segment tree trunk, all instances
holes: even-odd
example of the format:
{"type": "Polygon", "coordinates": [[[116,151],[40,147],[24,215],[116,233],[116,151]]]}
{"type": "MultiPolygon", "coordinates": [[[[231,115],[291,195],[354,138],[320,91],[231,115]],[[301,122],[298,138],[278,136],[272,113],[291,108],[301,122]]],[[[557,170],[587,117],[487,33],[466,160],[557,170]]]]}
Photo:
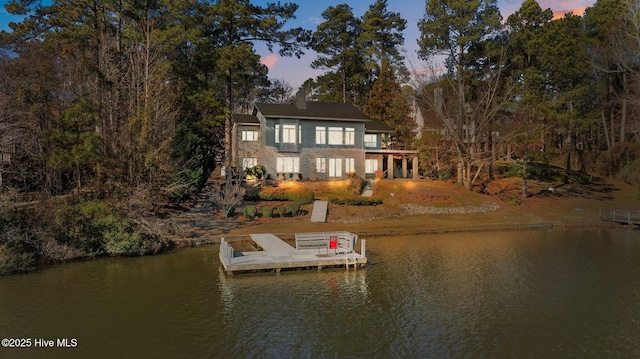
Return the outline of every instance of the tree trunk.
{"type": "Polygon", "coordinates": [[[232,161],[231,156],[231,142],[232,120],[233,105],[232,82],[231,70],[227,69],[227,74],[226,82],[227,88],[227,96],[225,101],[226,103],[227,113],[225,117],[224,133],[225,131],[224,140],[225,153],[224,158],[224,165],[226,168],[228,174],[230,173],[230,169],[232,161]]]}
{"type": "Polygon", "coordinates": [[[612,146],[608,131],[607,126],[605,115],[603,110],[601,110],[601,118],[602,120],[604,133],[608,151],[610,152],[612,148],[612,146]]]}

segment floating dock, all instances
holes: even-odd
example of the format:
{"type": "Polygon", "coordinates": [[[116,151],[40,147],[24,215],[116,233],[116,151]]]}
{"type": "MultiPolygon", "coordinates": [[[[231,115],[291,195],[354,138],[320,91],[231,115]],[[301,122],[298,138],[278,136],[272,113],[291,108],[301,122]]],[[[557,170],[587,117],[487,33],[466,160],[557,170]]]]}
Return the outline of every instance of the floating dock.
{"type": "Polygon", "coordinates": [[[314,233],[302,233],[296,234],[296,244],[295,248],[273,234],[251,234],[251,239],[264,250],[260,251],[235,252],[231,245],[223,237],[221,240],[219,257],[226,274],[233,274],[239,272],[262,271],[269,271],[274,270],[279,273],[281,269],[301,269],[331,267],[357,268],[366,265],[367,261],[365,254],[365,239],[360,240],[361,248],[360,253],[355,252],[354,247],[358,236],[348,232],[316,232],[314,233]]]}

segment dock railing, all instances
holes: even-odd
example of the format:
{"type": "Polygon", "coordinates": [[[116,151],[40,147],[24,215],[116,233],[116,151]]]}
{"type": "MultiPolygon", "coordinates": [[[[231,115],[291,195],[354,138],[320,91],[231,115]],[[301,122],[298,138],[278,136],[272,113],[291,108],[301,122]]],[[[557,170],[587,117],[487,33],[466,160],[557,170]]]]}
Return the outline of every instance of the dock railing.
{"type": "Polygon", "coordinates": [[[354,251],[358,236],[352,233],[344,231],[338,231],[334,232],[319,232],[297,233],[295,235],[296,249],[311,249],[318,248],[316,249],[329,248],[330,237],[337,237],[337,247],[338,251],[342,250],[342,252],[350,253],[354,251]]]}
{"type": "Polygon", "coordinates": [[[220,254],[219,252],[220,260],[225,263],[230,263],[234,255],[234,250],[224,238],[221,238],[220,249],[220,254]]]}
{"type": "Polygon", "coordinates": [[[627,210],[611,209],[608,213],[604,213],[601,209],[599,213],[602,220],[611,221],[621,223],[626,223],[630,225],[635,224],[640,224],[640,211],[638,210],[633,211],[627,210]]]}

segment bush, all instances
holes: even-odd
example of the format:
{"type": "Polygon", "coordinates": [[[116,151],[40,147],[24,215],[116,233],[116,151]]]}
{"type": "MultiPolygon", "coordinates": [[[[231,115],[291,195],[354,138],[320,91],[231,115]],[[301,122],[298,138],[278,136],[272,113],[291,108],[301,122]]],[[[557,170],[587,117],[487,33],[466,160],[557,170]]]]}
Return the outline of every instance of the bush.
{"type": "Polygon", "coordinates": [[[361,177],[355,174],[355,172],[348,172],[349,187],[354,194],[359,195],[362,191],[363,189],[366,184],[366,180],[365,180],[361,177]]]}
{"type": "Polygon", "coordinates": [[[27,253],[22,253],[15,250],[9,248],[5,245],[0,245],[0,275],[30,270],[34,264],[34,258],[33,254],[27,253]]]}
{"type": "Polygon", "coordinates": [[[139,255],[145,253],[145,244],[140,233],[135,232],[132,224],[127,219],[114,215],[108,215],[95,222],[101,227],[104,240],[104,247],[107,253],[111,255],[139,255]]]}
{"type": "Polygon", "coordinates": [[[382,199],[373,197],[329,197],[329,202],[339,205],[365,206],[373,206],[384,203],[382,199]]]}
{"type": "Polygon", "coordinates": [[[291,213],[292,216],[295,216],[299,214],[300,210],[300,204],[293,202],[289,202],[286,207],[287,207],[288,212],[291,213]]]}
{"type": "Polygon", "coordinates": [[[249,180],[259,179],[263,179],[265,177],[266,173],[266,169],[264,166],[260,165],[255,165],[257,166],[247,168],[245,171],[245,178],[249,180]]]}
{"type": "Polygon", "coordinates": [[[451,179],[451,173],[449,172],[439,172],[438,175],[438,179],[442,181],[449,181],[447,180],[451,179]]]}
{"type": "Polygon", "coordinates": [[[256,207],[254,206],[245,206],[243,210],[244,215],[247,219],[251,219],[255,218],[257,211],[256,207]]]}
{"type": "Polygon", "coordinates": [[[282,206],[277,207],[277,211],[280,217],[284,217],[287,213],[287,207],[286,205],[282,205],[282,206]]]}
{"type": "Polygon", "coordinates": [[[262,214],[264,218],[272,218],[273,216],[273,208],[269,207],[263,207],[262,210],[262,214]]]}
{"type": "Polygon", "coordinates": [[[304,187],[299,187],[294,189],[287,192],[287,196],[288,200],[292,201],[300,205],[312,203],[315,198],[313,193],[308,188],[304,187]]]}
{"type": "Polygon", "coordinates": [[[301,205],[306,204],[312,203],[315,198],[313,193],[307,188],[303,186],[297,186],[293,188],[263,188],[259,194],[259,198],[264,201],[292,201],[301,205]]]}

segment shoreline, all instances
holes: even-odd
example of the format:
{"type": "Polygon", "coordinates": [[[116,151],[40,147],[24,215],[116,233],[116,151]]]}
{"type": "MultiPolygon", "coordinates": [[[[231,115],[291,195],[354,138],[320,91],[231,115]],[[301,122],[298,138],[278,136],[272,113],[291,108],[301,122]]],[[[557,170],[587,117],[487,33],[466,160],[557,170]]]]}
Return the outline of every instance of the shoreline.
{"type": "MultiPolygon", "coordinates": [[[[635,228],[627,225],[618,225],[603,221],[600,223],[595,223],[591,222],[579,224],[574,223],[568,224],[562,221],[540,221],[542,222],[524,223],[496,223],[484,225],[480,225],[453,227],[445,227],[425,229],[407,229],[406,231],[388,230],[383,230],[355,231],[346,227],[341,227],[340,230],[349,230],[357,234],[360,238],[367,237],[372,237],[376,238],[388,236],[434,235],[454,233],[467,233],[497,231],[505,232],[512,231],[521,231],[562,228],[567,229],[586,229],[593,228],[616,229],[624,229],[631,230],[635,228]]],[[[290,231],[286,232],[262,231],[259,228],[266,224],[259,224],[252,227],[257,230],[251,231],[247,231],[243,230],[226,233],[218,233],[213,237],[208,237],[184,238],[179,239],[173,238],[171,240],[174,244],[176,249],[196,247],[207,245],[219,244],[222,238],[232,241],[237,240],[247,239],[250,233],[270,233],[280,237],[292,236],[296,233],[302,233],[306,231],[290,231]]],[[[326,231],[331,229],[325,228],[317,231],[326,231]]],[[[314,232],[315,230],[310,229],[305,232],[314,232]]],[[[323,223],[327,226],[335,223],[323,223]]]]}

